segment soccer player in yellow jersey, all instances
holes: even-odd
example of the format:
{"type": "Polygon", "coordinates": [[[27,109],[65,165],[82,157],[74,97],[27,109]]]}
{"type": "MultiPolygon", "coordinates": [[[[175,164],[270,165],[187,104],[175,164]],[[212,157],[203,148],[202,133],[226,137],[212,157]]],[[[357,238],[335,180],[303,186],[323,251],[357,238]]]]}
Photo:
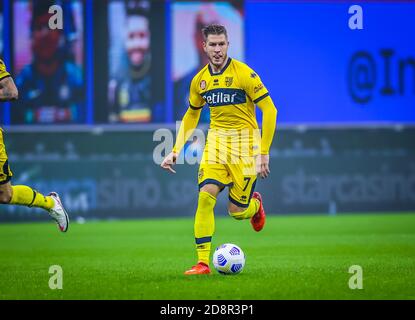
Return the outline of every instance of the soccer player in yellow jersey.
{"type": "MultiPolygon", "coordinates": [[[[10,181],[13,175],[9,165],[3,137],[3,131],[0,127],[0,204],[20,205],[45,209],[56,222],[61,232],[66,232],[69,224],[69,218],[62,204],[58,194],[55,192],[51,192],[47,197],[29,187],[24,185],[11,185],[10,181]]],[[[11,76],[7,71],[4,63],[0,58],[0,102],[18,100],[18,91],[11,76]]]]}
{"type": "Polygon", "coordinates": [[[255,231],[261,231],[265,222],[265,215],[261,195],[254,190],[257,177],[266,178],[269,174],[269,151],[275,131],[277,111],[267,90],[256,73],[245,64],[229,57],[227,53],[229,44],[225,27],[218,25],[209,25],[202,30],[204,42],[203,46],[209,62],[193,79],[190,86],[189,107],[182,121],[173,150],[162,162],[161,167],[174,173],[173,166],[185,143],[192,134],[198,123],[202,107],[206,104],[210,107],[211,121],[206,144],[198,173],[199,191],[198,205],[195,217],[194,229],[198,262],[195,266],[185,272],[186,275],[211,273],[209,266],[212,234],[214,233],[214,210],[217,196],[227,185],[229,189],[229,197],[228,210],[230,215],[237,220],[250,219],[255,231]],[[262,110],[262,137],[260,136],[255,114],[255,104],[262,110]]]}

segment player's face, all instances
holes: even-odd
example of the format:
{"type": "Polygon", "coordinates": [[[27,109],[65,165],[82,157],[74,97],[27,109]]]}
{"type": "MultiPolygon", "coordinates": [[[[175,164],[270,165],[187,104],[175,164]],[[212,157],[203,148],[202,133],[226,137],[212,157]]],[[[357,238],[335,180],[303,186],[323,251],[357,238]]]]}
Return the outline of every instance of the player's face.
{"type": "Polygon", "coordinates": [[[142,16],[133,16],[128,19],[127,24],[127,33],[126,46],[129,58],[132,64],[138,66],[142,64],[146,53],[149,51],[150,45],[150,38],[149,23],[148,19],[142,16]]]}
{"type": "Polygon", "coordinates": [[[203,43],[204,50],[208,57],[210,63],[217,67],[221,67],[224,63],[226,61],[229,42],[224,34],[219,35],[208,35],[206,42],[203,43]]]}

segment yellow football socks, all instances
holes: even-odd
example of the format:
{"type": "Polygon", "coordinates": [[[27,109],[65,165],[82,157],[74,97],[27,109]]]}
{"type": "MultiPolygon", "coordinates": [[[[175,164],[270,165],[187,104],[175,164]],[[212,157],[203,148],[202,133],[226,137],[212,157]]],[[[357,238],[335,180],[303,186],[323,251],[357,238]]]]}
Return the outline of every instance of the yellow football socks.
{"type": "Polygon", "coordinates": [[[18,205],[22,205],[30,207],[35,207],[42,208],[46,210],[51,209],[54,205],[54,200],[49,196],[45,196],[38,192],[27,186],[21,185],[16,186],[12,186],[12,198],[10,204],[18,205]]]}
{"type": "Polygon", "coordinates": [[[248,219],[252,217],[258,210],[260,205],[259,200],[252,198],[248,207],[244,211],[231,213],[230,211],[229,214],[234,218],[238,220],[248,219]]]}
{"type": "Polygon", "coordinates": [[[202,262],[209,265],[209,259],[211,247],[211,241],[215,226],[214,217],[214,207],[216,203],[216,198],[212,195],[206,192],[202,191],[199,194],[198,206],[195,217],[194,232],[195,234],[196,248],[198,256],[198,262],[202,262]]]}

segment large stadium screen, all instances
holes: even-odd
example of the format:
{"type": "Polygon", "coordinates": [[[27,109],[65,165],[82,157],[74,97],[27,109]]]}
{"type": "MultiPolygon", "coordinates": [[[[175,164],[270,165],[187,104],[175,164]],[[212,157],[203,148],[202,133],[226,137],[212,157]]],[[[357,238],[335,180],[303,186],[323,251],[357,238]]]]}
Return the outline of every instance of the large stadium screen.
{"type": "Polygon", "coordinates": [[[160,49],[164,44],[164,30],[160,28],[162,24],[157,24],[158,16],[163,8],[159,3],[146,0],[109,0],[108,5],[108,99],[108,108],[105,116],[106,122],[115,123],[137,123],[160,122],[165,121],[164,91],[164,59],[160,49]]]}
{"type": "Polygon", "coordinates": [[[247,2],[246,9],[247,15],[246,24],[247,38],[249,42],[247,48],[247,61],[260,75],[270,92],[278,108],[278,122],[288,124],[346,124],[415,123],[415,42],[411,41],[414,32],[413,21],[415,14],[415,6],[408,3],[365,3],[363,7],[361,29],[353,27],[355,16],[350,3],[281,3],[283,2],[247,2]]]}
{"type": "Polygon", "coordinates": [[[78,0],[65,1],[31,0],[16,0],[13,4],[13,46],[14,58],[13,71],[16,83],[19,89],[19,101],[12,106],[11,119],[11,124],[53,124],[86,123],[84,56],[84,11],[83,2],[78,0]],[[62,28],[50,28],[49,21],[54,15],[48,12],[50,7],[58,3],[62,9],[62,28]]]}
{"type": "MultiPolygon", "coordinates": [[[[172,26],[172,76],[174,84],[174,101],[173,105],[174,111],[174,121],[180,121],[188,107],[188,93],[191,80],[195,74],[208,63],[207,58],[202,46],[203,39],[201,29],[206,25],[212,23],[217,23],[222,24],[227,28],[229,39],[232,39],[229,48],[229,56],[241,61],[245,60],[244,50],[245,46],[244,37],[244,10],[243,1],[203,2],[178,1],[173,3],[171,8],[172,16],[171,22],[172,26]]],[[[209,122],[209,112],[208,108],[204,108],[201,117],[202,122],[209,122]]]]}
{"type": "Polygon", "coordinates": [[[4,37],[3,30],[3,2],[0,2],[0,57],[3,57],[3,41],[4,37]]]}

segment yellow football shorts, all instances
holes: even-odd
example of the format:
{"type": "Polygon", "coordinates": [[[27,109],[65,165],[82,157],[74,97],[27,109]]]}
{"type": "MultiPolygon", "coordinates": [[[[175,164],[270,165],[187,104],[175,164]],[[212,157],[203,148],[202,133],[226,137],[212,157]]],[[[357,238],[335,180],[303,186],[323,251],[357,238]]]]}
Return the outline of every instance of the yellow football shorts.
{"type": "Polygon", "coordinates": [[[3,131],[0,127],[0,184],[4,184],[10,181],[12,176],[12,172],[11,171],[8,163],[8,159],[4,142],[3,135],[3,131]]]}
{"type": "Polygon", "coordinates": [[[217,159],[213,161],[207,161],[208,153],[205,148],[199,169],[198,176],[199,191],[205,184],[214,184],[220,187],[221,191],[227,186],[229,187],[229,200],[237,206],[245,208],[249,206],[250,200],[254,191],[257,177],[255,162],[255,157],[253,156],[240,157],[234,158],[230,162],[229,158],[225,161],[221,161],[217,159]]]}

